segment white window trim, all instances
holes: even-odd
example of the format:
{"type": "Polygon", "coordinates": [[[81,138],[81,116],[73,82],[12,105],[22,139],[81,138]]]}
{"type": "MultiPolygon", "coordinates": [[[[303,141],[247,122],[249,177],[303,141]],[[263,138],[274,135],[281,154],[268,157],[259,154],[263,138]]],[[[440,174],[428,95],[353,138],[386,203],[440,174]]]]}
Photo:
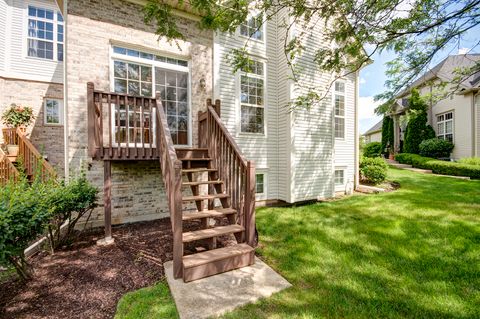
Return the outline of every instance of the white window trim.
{"type": "Polygon", "coordinates": [[[236,91],[237,111],[237,136],[245,136],[267,138],[267,107],[268,103],[267,98],[268,94],[267,93],[267,64],[265,59],[251,56],[250,57],[253,61],[258,62],[263,64],[263,75],[257,75],[252,73],[248,73],[240,70],[236,72],[235,80],[236,82],[236,91]],[[246,103],[241,102],[241,75],[247,75],[247,76],[259,79],[263,79],[264,83],[263,94],[263,106],[258,106],[246,103]],[[263,126],[263,133],[258,132],[242,132],[241,123],[242,116],[241,109],[242,104],[254,107],[263,107],[264,111],[263,126]]]}
{"type": "Polygon", "coordinates": [[[345,141],[346,139],[346,108],[347,110],[346,103],[346,81],[342,79],[339,79],[334,82],[333,83],[332,95],[333,115],[333,135],[335,140],[340,141],[345,141]],[[342,116],[337,116],[335,110],[336,105],[335,104],[335,97],[336,95],[340,95],[344,97],[344,115],[342,116]],[[343,118],[344,122],[343,135],[343,137],[336,137],[336,133],[335,120],[337,118],[343,118]],[[343,83],[344,85],[345,92],[336,91],[335,84],[336,82],[343,83]]]}
{"type": "Polygon", "coordinates": [[[239,25],[236,30],[235,34],[239,37],[247,41],[252,41],[253,43],[264,44],[266,43],[266,26],[268,22],[269,21],[265,21],[265,17],[262,13],[254,11],[253,11],[248,14],[247,18],[247,22],[248,24],[248,19],[258,16],[260,14],[262,14],[262,19],[263,21],[262,26],[260,30],[262,34],[262,40],[260,40],[241,34],[240,28],[241,26],[239,25]]]}
{"type": "Polygon", "coordinates": [[[63,126],[64,124],[64,108],[63,99],[45,97],[44,100],[43,104],[44,122],[44,126],[63,126]],[[49,100],[53,100],[58,102],[59,108],[59,123],[48,123],[47,120],[47,101],[49,100]]]}
{"type": "Polygon", "coordinates": [[[334,166],[333,175],[333,183],[335,191],[345,191],[347,180],[346,176],[347,168],[346,166],[334,166]],[[343,171],[343,183],[341,184],[337,184],[336,181],[335,175],[335,171],[343,171]]]}
{"type": "MultiPolygon", "coordinates": [[[[23,13],[23,19],[22,23],[23,33],[22,39],[23,57],[30,60],[46,61],[54,63],[64,63],[58,60],[58,44],[62,44],[65,51],[65,30],[64,21],[59,23],[58,18],[58,14],[62,14],[59,10],[43,3],[36,2],[32,1],[26,1],[23,13]],[[28,21],[30,17],[28,11],[29,6],[31,6],[42,9],[46,10],[50,10],[54,12],[54,20],[49,20],[45,18],[31,17],[39,21],[49,22],[53,22],[53,29],[54,39],[53,41],[44,39],[32,38],[31,39],[34,39],[53,43],[53,59],[42,58],[38,57],[28,56],[28,39],[30,39],[28,33],[28,28],[29,24],[28,21]],[[58,24],[64,25],[63,42],[58,42],[58,24]]],[[[65,61],[65,53],[63,58],[65,61]]]]}
{"type": "Polygon", "coordinates": [[[266,171],[261,169],[257,169],[255,173],[257,175],[263,175],[263,192],[261,193],[255,193],[256,200],[266,200],[267,198],[268,188],[268,175],[266,171]]]}
{"type": "MultiPolygon", "coordinates": [[[[110,89],[113,93],[115,88],[114,81],[114,60],[126,62],[132,62],[138,64],[149,66],[152,66],[152,97],[155,97],[155,85],[156,81],[155,74],[155,67],[173,71],[184,72],[188,73],[188,79],[187,92],[188,102],[187,104],[189,109],[188,116],[188,123],[189,127],[188,136],[188,143],[184,145],[174,145],[181,147],[188,147],[192,146],[193,136],[192,96],[191,92],[192,78],[191,79],[192,74],[191,70],[192,66],[190,57],[181,57],[172,55],[161,51],[157,51],[146,48],[141,48],[137,46],[127,45],[123,43],[110,43],[110,60],[109,64],[110,68],[109,72],[110,78],[110,89]],[[152,54],[167,57],[184,60],[188,61],[188,66],[181,66],[159,61],[151,60],[115,53],[113,47],[117,46],[152,54]]],[[[119,146],[113,138],[112,142],[115,146],[119,146]]],[[[134,146],[136,143],[128,143],[129,146],[134,146]]],[[[120,145],[124,145],[127,143],[120,143],[120,145]]],[[[155,138],[152,142],[156,143],[155,138]]],[[[113,124],[111,128],[115,128],[113,124]]]]}
{"type": "Polygon", "coordinates": [[[451,121],[452,123],[452,144],[455,140],[455,114],[453,110],[451,110],[449,111],[443,112],[435,115],[436,123],[436,137],[438,138],[441,136],[446,140],[445,138],[447,134],[446,131],[446,123],[451,121]],[[443,134],[439,134],[438,129],[438,125],[441,124],[442,122],[444,126],[444,130],[443,134]],[[445,115],[451,113],[452,115],[452,119],[446,120],[445,119],[445,115]],[[438,117],[443,115],[444,116],[444,120],[442,121],[438,121],[438,117]]]}

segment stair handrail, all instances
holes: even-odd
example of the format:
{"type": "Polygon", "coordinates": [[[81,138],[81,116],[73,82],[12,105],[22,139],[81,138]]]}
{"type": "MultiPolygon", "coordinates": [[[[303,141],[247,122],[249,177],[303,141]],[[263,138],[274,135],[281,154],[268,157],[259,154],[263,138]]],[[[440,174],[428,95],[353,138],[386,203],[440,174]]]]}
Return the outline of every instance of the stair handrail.
{"type": "Polygon", "coordinates": [[[246,234],[245,242],[254,248],[256,244],[255,209],[255,163],[246,159],[237,143],[224,124],[219,116],[220,110],[220,100],[216,100],[214,105],[212,105],[212,99],[207,99],[207,111],[199,113],[199,144],[205,146],[205,142],[215,166],[218,170],[220,179],[225,182],[227,192],[230,196],[232,206],[237,212],[237,219],[240,224],[245,227],[246,234]]]}
{"type": "Polygon", "coordinates": [[[160,97],[160,93],[156,92],[156,99],[157,138],[156,140],[163,180],[165,185],[169,208],[173,235],[173,269],[174,279],[182,278],[183,274],[183,255],[182,204],[182,162],[178,159],[166,117],[160,97]]]}
{"type": "Polygon", "coordinates": [[[9,181],[17,182],[19,180],[20,176],[19,172],[1,148],[0,149],[0,184],[1,186],[5,186],[9,181]]]}
{"type": "Polygon", "coordinates": [[[56,172],[52,166],[47,162],[36,148],[27,137],[25,133],[21,128],[17,128],[16,132],[19,149],[18,156],[22,161],[23,166],[25,170],[25,174],[28,175],[35,176],[39,168],[40,177],[43,181],[50,180],[54,180],[57,176],[56,172]],[[38,168],[38,164],[42,165],[38,168]]]}

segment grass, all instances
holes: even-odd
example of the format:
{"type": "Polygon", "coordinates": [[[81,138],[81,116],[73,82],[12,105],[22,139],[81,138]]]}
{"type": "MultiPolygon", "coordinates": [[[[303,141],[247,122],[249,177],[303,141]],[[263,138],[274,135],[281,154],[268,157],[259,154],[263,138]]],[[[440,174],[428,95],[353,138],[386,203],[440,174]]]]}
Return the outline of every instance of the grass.
{"type": "MultiPolygon", "coordinates": [[[[394,192],[375,195],[356,195],[341,200],[289,208],[258,208],[257,221],[261,244],[256,253],[292,283],[293,287],[257,303],[246,306],[226,315],[225,318],[460,318],[480,318],[480,181],[467,181],[391,169],[388,179],[400,182],[401,188],[394,192]]],[[[176,316],[165,282],[153,287],[126,295],[119,305],[118,318],[150,318],[142,314],[163,309],[172,317],[176,316]],[[153,289],[158,289],[159,294],[152,297],[153,289]]]]}

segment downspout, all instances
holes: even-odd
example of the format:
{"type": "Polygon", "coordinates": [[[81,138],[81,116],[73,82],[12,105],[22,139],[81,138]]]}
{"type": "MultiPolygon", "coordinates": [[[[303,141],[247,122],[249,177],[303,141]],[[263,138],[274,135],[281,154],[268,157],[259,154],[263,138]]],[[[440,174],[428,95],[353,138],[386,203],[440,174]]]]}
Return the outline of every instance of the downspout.
{"type": "Polygon", "coordinates": [[[472,108],[471,106],[472,114],[472,144],[473,142],[472,149],[472,156],[476,157],[479,156],[478,149],[478,144],[479,127],[477,127],[478,119],[478,112],[477,108],[480,106],[477,106],[480,95],[478,92],[472,92],[472,108]]]}
{"type": "Polygon", "coordinates": [[[64,115],[63,113],[64,121],[64,166],[65,182],[68,182],[69,178],[69,134],[68,111],[68,96],[67,73],[67,66],[68,54],[66,54],[68,51],[68,15],[67,6],[68,0],[64,0],[62,9],[64,22],[64,43],[63,66],[63,85],[64,107],[64,115]]]}
{"type": "Polygon", "coordinates": [[[354,126],[355,124],[354,130],[355,134],[354,135],[354,168],[355,172],[354,179],[354,190],[355,188],[356,190],[359,185],[359,133],[358,112],[359,90],[359,71],[356,72],[355,85],[355,94],[354,99],[355,105],[354,126]]]}

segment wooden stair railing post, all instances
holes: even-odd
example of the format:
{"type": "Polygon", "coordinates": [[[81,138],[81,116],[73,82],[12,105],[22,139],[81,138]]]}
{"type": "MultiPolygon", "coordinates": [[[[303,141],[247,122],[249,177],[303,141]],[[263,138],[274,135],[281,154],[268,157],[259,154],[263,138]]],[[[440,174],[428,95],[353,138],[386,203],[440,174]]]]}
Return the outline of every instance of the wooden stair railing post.
{"type": "Polygon", "coordinates": [[[247,244],[253,247],[255,246],[255,222],[255,186],[256,188],[255,181],[256,176],[255,173],[255,166],[252,161],[248,161],[247,164],[246,189],[245,200],[245,209],[244,216],[245,220],[246,236],[246,240],[247,244]]]}
{"type": "Polygon", "coordinates": [[[94,157],[96,152],[95,137],[95,116],[94,93],[94,82],[87,82],[87,115],[88,119],[87,123],[88,127],[88,153],[90,157],[94,157]]]}
{"type": "Polygon", "coordinates": [[[111,211],[111,189],[112,185],[111,178],[111,161],[107,160],[108,161],[104,161],[104,219],[105,237],[105,241],[111,240],[112,236],[112,229],[111,224],[112,226],[111,211]]]}
{"type": "Polygon", "coordinates": [[[182,204],[182,175],[181,171],[182,169],[182,165],[181,161],[176,161],[174,166],[173,177],[173,188],[171,191],[173,194],[173,204],[172,202],[174,224],[173,233],[173,268],[174,278],[178,279],[183,277],[183,242],[182,235],[183,237],[182,204]]]}

